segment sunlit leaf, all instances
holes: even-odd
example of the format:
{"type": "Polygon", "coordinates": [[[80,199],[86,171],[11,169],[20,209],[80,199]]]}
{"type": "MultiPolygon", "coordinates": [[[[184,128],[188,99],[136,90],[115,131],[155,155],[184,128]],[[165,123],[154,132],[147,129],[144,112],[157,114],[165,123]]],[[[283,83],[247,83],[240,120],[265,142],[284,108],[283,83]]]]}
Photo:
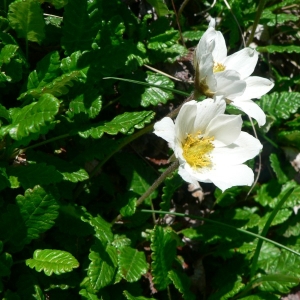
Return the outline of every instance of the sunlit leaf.
{"type": "Polygon", "coordinates": [[[52,275],[52,273],[59,275],[64,273],[71,272],[75,268],[79,267],[78,261],[69,253],[65,251],[57,250],[35,250],[34,254],[32,259],[26,259],[26,265],[33,269],[34,267],[38,273],[42,271],[48,276],[52,275]]]}
{"type": "Polygon", "coordinates": [[[24,1],[15,1],[9,5],[9,11],[8,18],[11,26],[17,33],[19,35],[17,36],[33,42],[41,43],[45,36],[44,31],[45,23],[43,17],[43,12],[40,6],[40,2],[36,0],[26,0],[24,1]]]}

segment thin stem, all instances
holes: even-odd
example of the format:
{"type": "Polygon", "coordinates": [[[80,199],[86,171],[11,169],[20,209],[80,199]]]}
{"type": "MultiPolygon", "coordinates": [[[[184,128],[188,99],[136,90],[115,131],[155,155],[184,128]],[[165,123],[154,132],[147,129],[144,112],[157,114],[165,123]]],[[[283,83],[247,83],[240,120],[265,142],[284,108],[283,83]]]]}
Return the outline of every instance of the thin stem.
{"type": "Polygon", "coordinates": [[[262,137],[267,141],[274,147],[277,149],[279,148],[279,146],[264,134],[261,133],[262,137]]]}
{"type": "Polygon", "coordinates": [[[241,34],[241,35],[243,42],[244,47],[246,47],[246,43],[244,37],[243,32],[237,19],[230,6],[226,0],[223,0],[225,4],[231,13],[233,17],[234,18],[237,25],[241,34]]]}
{"type": "Polygon", "coordinates": [[[180,37],[182,41],[183,46],[186,47],[182,33],[180,24],[178,15],[176,9],[175,5],[173,0],[171,0],[173,8],[174,11],[177,24],[180,35],[180,37]]]}
{"type": "Polygon", "coordinates": [[[189,0],[184,0],[179,9],[178,14],[178,19],[180,19],[180,17],[186,5],[188,4],[189,0]]]}
{"type": "Polygon", "coordinates": [[[246,44],[246,46],[248,46],[252,43],[256,30],[258,24],[260,19],[265,5],[267,1],[268,0],[261,0],[259,3],[256,14],[255,18],[250,35],[246,44]]]}
{"type": "MultiPolygon", "coordinates": [[[[259,166],[256,177],[250,189],[247,194],[246,199],[250,194],[258,181],[261,171],[262,160],[261,159],[261,153],[258,154],[259,162],[259,166]]],[[[257,133],[252,119],[249,115],[248,117],[252,126],[253,131],[256,138],[257,140],[258,138],[257,133]]]]}
{"type": "Polygon", "coordinates": [[[154,68],[145,64],[143,66],[155,72],[163,75],[171,79],[182,82],[183,81],[179,79],[168,74],[164,72],[154,68]]]}
{"type": "MultiPolygon", "coordinates": [[[[174,171],[178,168],[180,162],[176,161],[167,168],[160,176],[152,185],[137,201],[136,206],[138,206],[142,204],[145,200],[145,199],[149,197],[153,191],[155,191],[162,182],[174,171]]],[[[119,215],[111,222],[113,224],[121,220],[123,216],[119,215]]],[[[158,211],[152,210],[151,211],[152,213],[156,213],[158,211]]]]}
{"type": "MultiPolygon", "coordinates": [[[[294,190],[294,188],[292,188],[286,192],[275,208],[272,212],[265,225],[261,233],[261,236],[265,237],[266,236],[270,226],[271,226],[271,224],[278,212],[294,190]]],[[[250,273],[250,278],[254,278],[253,277],[257,267],[257,264],[260,252],[263,242],[263,241],[264,240],[260,239],[257,244],[255,252],[253,258],[250,273]]]]}
{"type": "Polygon", "coordinates": [[[31,149],[47,144],[57,140],[65,138],[70,136],[70,134],[63,134],[65,135],[61,135],[47,140],[33,145],[22,149],[21,150],[22,153],[29,149],[31,149]]]}
{"type": "Polygon", "coordinates": [[[182,217],[187,217],[189,218],[202,220],[208,223],[211,223],[216,225],[233,229],[244,234],[249,235],[262,240],[268,242],[288,251],[300,257],[300,253],[281,244],[271,240],[258,234],[232,226],[221,222],[215,221],[205,218],[199,216],[181,213],[177,213],[168,211],[164,211],[152,210],[142,209],[139,211],[147,213],[152,213],[154,212],[158,214],[168,214],[177,216],[182,217]]]}

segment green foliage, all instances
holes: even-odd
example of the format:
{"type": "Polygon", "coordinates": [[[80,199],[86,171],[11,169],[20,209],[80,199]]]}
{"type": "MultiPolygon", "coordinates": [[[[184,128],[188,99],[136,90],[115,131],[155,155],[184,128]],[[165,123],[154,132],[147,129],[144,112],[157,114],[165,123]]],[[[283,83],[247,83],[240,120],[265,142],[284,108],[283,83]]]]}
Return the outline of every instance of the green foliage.
{"type": "Polygon", "coordinates": [[[155,285],[156,289],[160,290],[165,289],[170,282],[170,280],[168,276],[168,272],[172,269],[172,264],[175,258],[176,252],[176,241],[174,237],[174,234],[171,228],[164,228],[156,225],[151,234],[151,248],[153,252],[152,255],[152,262],[151,266],[153,277],[153,281],[155,285]]]}
{"type": "Polygon", "coordinates": [[[34,254],[32,259],[27,259],[25,264],[31,268],[35,268],[37,272],[41,272],[43,270],[48,277],[53,273],[59,275],[67,272],[71,272],[73,268],[79,267],[78,261],[69,253],[64,251],[58,250],[35,250],[34,254]]]}
{"type": "Polygon", "coordinates": [[[15,30],[19,38],[24,38],[28,41],[36,42],[40,44],[45,36],[44,30],[45,24],[41,7],[40,6],[40,2],[36,0],[27,0],[23,1],[16,1],[10,4],[8,17],[10,26],[15,30]]]}
{"type": "MultiPolygon", "coordinates": [[[[278,3],[267,2],[260,17],[254,41],[261,56],[254,72],[275,81],[274,92],[263,96],[257,102],[267,115],[267,124],[256,132],[264,147],[261,156],[261,172],[257,183],[249,193],[249,187],[232,187],[223,193],[208,183],[202,185],[201,198],[198,190],[191,191],[176,171],[141,201],[143,196],[162,173],[172,159],[166,143],[152,134],[154,123],[181,105],[192,92],[194,71],[192,66],[193,50],[209,24],[200,12],[207,11],[211,17],[217,18],[217,29],[223,33],[231,54],[239,50],[243,35],[247,41],[257,13],[259,1],[229,1],[231,12],[221,0],[211,7],[208,2],[194,1],[185,6],[175,0],[179,24],[171,4],[163,0],[134,1],[70,0],[9,0],[0,2],[0,273],[0,291],[3,299],[127,299],[131,300],[178,299],[277,299],[290,293],[292,288],[299,284],[299,257],[285,249],[299,250],[299,199],[300,193],[297,155],[300,149],[299,42],[298,21],[294,0],[285,0],[278,3]],[[245,233],[260,234],[283,196],[294,189],[278,211],[266,234],[276,245],[264,241],[259,253],[254,275],[250,272],[255,251],[259,245],[257,238],[245,233]],[[167,214],[185,212],[184,216],[164,217],[164,210],[167,214]],[[206,217],[208,221],[196,220],[188,214],[206,217]],[[158,210],[153,214],[140,209],[151,208],[158,210]],[[241,29],[231,20],[233,12],[241,29]]],[[[243,130],[253,134],[249,122],[245,121],[243,130]]],[[[251,166],[257,172],[259,161],[254,159],[251,166]]]]}

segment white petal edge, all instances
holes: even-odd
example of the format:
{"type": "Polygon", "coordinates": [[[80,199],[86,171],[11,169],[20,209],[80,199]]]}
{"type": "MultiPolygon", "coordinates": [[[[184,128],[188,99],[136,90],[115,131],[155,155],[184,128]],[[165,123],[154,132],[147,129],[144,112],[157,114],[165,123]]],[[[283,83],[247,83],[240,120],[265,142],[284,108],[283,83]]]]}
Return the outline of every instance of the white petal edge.
{"type": "Polygon", "coordinates": [[[215,37],[214,39],[215,43],[214,48],[212,52],[214,62],[219,63],[223,61],[227,56],[227,49],[224,37],[220,31],[216,31],[215,37]]]}
{"type": "Polygon", "coordinates": [[[218,167],[219,166],[224,166],[230,167],[234,165],[239,165],[252,158],[259,154],[262,148],[262,145],[258,139],[247,133],[242,131],[239,136],[237,140],[232,144],[225,147],[217,147],[212,150],[211,157],[214,166],[218,167]]]}
{"type": "Polygon", "coordinates": [[[181,108],[175,121],[175,132],[176,138],[182,141],[186,138],[187,134],[191,133],[193,131],[195,116],[196,118],[197,107],[197,103],[195,100],[191,100],[183,105],[181,108]]]}
{"type": "Polygon", "coordinates": [[[182,178],[184,180],[189,183],[191,183],[195,185],[199,184],[198,183],[197,179],[188,171],[185,169],[184,165],[180,165],[179,168],[178,173],[182,178]]]}
{"type": "Polygon", "coordinates": [[[266,122],[266,116],[264,112],[256,103],[251,100],[244,100],[240,101],[235,101],[230,104],[236,107],[254,119],[255,119],[260,127],[264,125],[266,122]]]}
{"type": "Polygon", "coordinates": [[[214,137],[214,143],[215,147],[225,146],[230,144],[234,142],[239,136],[241,132],[242,123],[242,119],[240,115],[229,115],[221,114],[212,119],[208,125],[204,136],[214,137]]]}
{"type": "Polygon", "coordinates": [[[258,57],[258,53],[257,51],[250,48],[245,48],[229,56],[222,62],[225,66],[227,71],[228,70],[234,70],[240,73],[241,79],[244,79],[250,76],[253,72],[257,63],[258,57]]]}
{"type": "Polygon", "coordinates": [[[216,116],[225,112],[226,106],[225,100],[221,99],[216,99],[216,100],[208,98],[208,99],[203,100],[202,102],[198,102],[197,107],[197,112],[196,117],[194,123],[194,133],[196,133],[200,130],[202,134],[204,134],[208,125],[212,119],[216,116]]]}
{"type": "Polygon", "coordinates": [[[246,84],[246,88],[244,92],[236,101],[243,100],[247,100],[256,98],[260,98],[263,95],[267,93],[274,87],[274,83],[272,82],[268,79],[261,77],[255,76],[251,76],[246,79],[245,78],[246,84]]]}
{"type": "MultiPolygon", "coordinates": [[[[209,176],[210,180],[219,188],[224,192],[227,189],[234,186],[251,186],[254,180],[254,174],[252,170],[247,166],[242,164],[243,165],[238,165],[227,167],[220,167],[214,170],[208,171],[206,175],[207,176],[209,176]]],[[[196,178],[200,181],[201,181],[200,178],[196,178]]]]}
{"type": "Polygon", "coordinates": [[[170,148],[174,149],[175,137],[175,125],[172,119],[168,117],[166,117],[161,120],[155,123],[154,126],[154,134],[155,134],[160,137],[167,141],[169,144],[170,148]]]}

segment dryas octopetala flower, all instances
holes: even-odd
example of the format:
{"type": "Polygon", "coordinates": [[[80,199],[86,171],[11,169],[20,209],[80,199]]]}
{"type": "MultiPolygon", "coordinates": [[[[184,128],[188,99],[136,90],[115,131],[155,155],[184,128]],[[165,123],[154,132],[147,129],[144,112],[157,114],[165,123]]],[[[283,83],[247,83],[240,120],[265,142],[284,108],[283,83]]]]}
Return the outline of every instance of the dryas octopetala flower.
{"type": "Polygon", "coordinates": [[[216,99],[206,99],[201,102],[197,102],[193,100],[184,104],[181,109],[174,123],[171,118],[165,117],[154,125],[154,133],[167,141],[173,150],[176,157],[179,161],[179,173],[184,180],[197,185],[197,181],[204,182],[213,183],[223,191],[233,186],[246,185],[252,185],[254,178],[253,171],[247,166],[242,163],[256,156],[262,148],[262,146],[258,139],[245,132],[241,131],[242,123],[241,115],[228,115],[224,114],[226,104],[224,100],[218,98],[216,99]]]}
{"type": "Polygon", "coordinates": [[[223,96],[227,102],[235,106],[258,121],[259,126],[265,125],[266,119],[265,114],[258,105],[254,103],[251,99],[260,97],[268,92],[274,85],[270,80],[260,77],[254,76],[250,76],[254,70],[258,60],[258,52],[250,48],[245,48],[227,57],[227,50],[225,40],[221,32],[215,30],[215,20],[212,19],[208,28],[200,40],[195,50],[194,56],[195,80],[195,90],[209,97],[223,96]]]}

